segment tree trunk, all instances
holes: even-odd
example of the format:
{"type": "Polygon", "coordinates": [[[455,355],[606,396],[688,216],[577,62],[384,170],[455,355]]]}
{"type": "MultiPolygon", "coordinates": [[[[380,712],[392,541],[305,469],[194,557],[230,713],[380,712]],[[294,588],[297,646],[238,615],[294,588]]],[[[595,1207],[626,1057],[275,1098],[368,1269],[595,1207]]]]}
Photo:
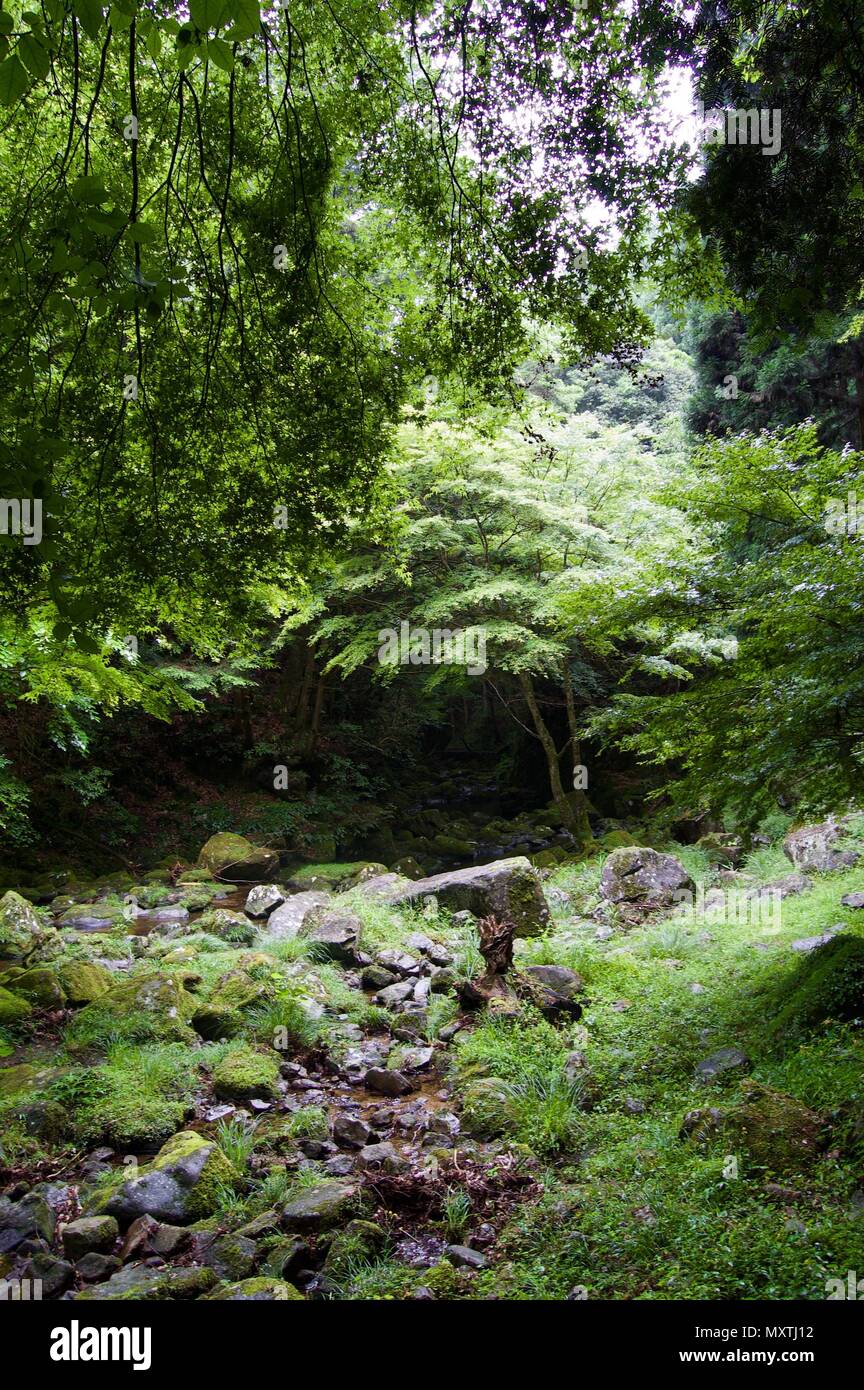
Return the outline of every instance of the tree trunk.
{"type": "Polygon", "coordinates": [[[567,798],[561,780],[559,758],[553,738],[544,720],[538,704],[530,676],[522,673],[519,678],[521,687],[547,760],[550,786],[554,802],[560,813],[564,826],[575,836],[579,836],[578,820],[573,807],[567,798]]]}

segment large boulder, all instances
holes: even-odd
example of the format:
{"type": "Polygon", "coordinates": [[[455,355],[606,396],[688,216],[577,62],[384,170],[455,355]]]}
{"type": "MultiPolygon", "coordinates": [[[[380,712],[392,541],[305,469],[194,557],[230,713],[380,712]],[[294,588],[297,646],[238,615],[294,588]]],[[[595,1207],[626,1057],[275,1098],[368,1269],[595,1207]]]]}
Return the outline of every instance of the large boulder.
{"type": "Polygon", "coordinates": [[[302,937],[314,945],[316,958],[331,960],[346,964],[353,964],[356,959],[362,932],[361,918],[346,912],[339,913],[323,909],[311,914],[304,922],[301,932],[302,937]]]}
{"type": "Polygon", "coordinates": [[[319,908],[330,900],[330,894],[319,890],[311,890],[293,895],[271,913],[266,924],[266,933],[268,937],[284,940],[290,940],[297,936],[309,917],[319,908]]]}
{"type": "Polygon", "coordinates": [[[246,899],[244,910],[247,915],[253,918],[265,918],[285,902],[285,892],[278,886],[274,884],[263,884],[255,886],[251,889],[246,899]]]}
{"type": "Polygon", "coordinates": [[[600,893],[610,903],[637,913],[666,909],[684,900],[686,893],[695,893],[695,884],[681,864],[673,855],[642,847],[622,847],[612,851],[605,862],[600,881],[600,893]]]}
{"type": "Polygon", "coordinates": [[[729,1109],[705,1108],[688,1112],[681,1125],[680,1136],[701,1144],[722,1136],[729,1150],[742,1151],[758,1166],[779,1175],[798,1171],[811,1163],[818,1153],[825,1129],[822,1117],[794,1098],[754,1083],[745,1083],[742,1088],[742,1102],[729,1109]]]}
{"type": "Polygon", "coordinates": [[[113,987],[114,979],[110,971],[92,962],[77,960],[62,960],[54,967],[56,976],[66,995],[68,1002],[74,1006],[82,1006],[92,1002],[106,994],[113,987]]]}
{"type": "Polygon", "coordinates": [[[75,1027],[80,1025],[82,1037],[87,1038],[88,1023],[97,1018],[115,1019],[122,1030],[126,1029],[142,1040],[194,1042],[195,1036],[187,1021],[195,1006],[194,1001],[177,980],[157,973],[119,979],[111,988],[85,1007],[77,1014],[70,1031],[69,1041],[75,1043],[75,1027]]]}
{"type": "Polygon", "coordinates": [[[221,832],[211,837],[201,849],[198,859],[198,865],[214,878],[232,882],[254,882],[268,879],[275,875],[279,864],[278,854],[274,851],[253,845],[245,837],[229,832],[221,832]]]}
{"type": "Polygon", "coordinates": [[[527,858],[520,856],[491,863],[438,874],[395,887],[386,894],[388,900],[396,905],[420,902],[433,896],[443,906],[452,911],[466,910],[478,917],[493,916],[514,926],[516,936],[525,937],[541,934],[549,924],[550,913],[538,876],[527,858]]]}
{"type": "Polygon", "coordinates": [[[818,824],[794,829],[786,835],[783,845],[784,852],[798,870],[804,872],[830,872],[854,866],[861,857],[856,850],[838,848],[838,842],[842,840],[844,833],[842,825],[832,820],[818,824]]]}
{"type": "Polygon", "coordinates": [[[27,955],[55,935],[53,928],[44,925],[41,917],[28,901],[15,892],[10,890],[0,898],[0,959],[17,959],[27,955]]]}
{"type": "Polygon", "coordinates": [[[185,1225],[211,1215],[217,1209],[221,1188],[234,1185],[238,1176],[231,1163],[216,1143],[193,1131],[181,1131],[173,1136],[160,1150],[151,1163],[138,1169],[98,1204],[98,1214],[113,1215],[123,1228],[139,1216],[150,1215],[157,1220],[178,1225],[185,1225]]]}

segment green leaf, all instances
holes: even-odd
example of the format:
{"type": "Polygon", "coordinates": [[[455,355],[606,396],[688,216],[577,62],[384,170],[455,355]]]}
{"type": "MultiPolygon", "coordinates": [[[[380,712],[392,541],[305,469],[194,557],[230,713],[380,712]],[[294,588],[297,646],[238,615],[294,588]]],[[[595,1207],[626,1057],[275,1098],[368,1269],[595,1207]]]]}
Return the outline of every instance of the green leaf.
{"type": "Polygon", "coordinates": [[[73,198],[82,203],[100,205],[108,200],[108,193],[104,186],[101,176],[80,176],[72,185],[71,190],[73,198]]]}
{"type": "Polygon", "coordinates": [[[229,0],[228,7],[228,16],[233,22],[230,36],[232,40],[249,39],[259,32],[261,20],[259,0],[229,0]]]}
{"type": "Polygon", "coordinates": [[[50,57],[42,43],[32,35],[25,35],[19,40],[18,51],[24,63],[36,79],[44,79],[50,71],[50,57]]]}
{"type": "Polygon", "coordinates": [[[127,230],[129,236],[133,241],[141,243],[154,241],[158,234],[158,229],[150,224],[138,221],[130,224],[127,230]]]}
{"type": "Polygon", "coordinates": [[[225,20],[228,7],[227,0],[191,0],[189,8],[190,17],[194,25],[203,32],[218,28],[225,20]]]}
{"type": "Polygon", "coordinates": [[[7,107],[14,105],[27,91],[30,85],[30,77],[17,55],[15,54],[0,63],[0,105],[7,107]]]}
{"type": "Polygon", "coordinates": [[[97,38],[103,19],[102,5],[97,0],[73,0],[72,8],[73,12],[80,22],[86,34],[91,38],[97,38]]]}
{"type": "Polygon", "coordinates": [[[9,35],[13,31],[14,25],[11,15],[5,11],[0,11],[0,34],[5,35],[9,35]]]}
{"type": "Polygon", "coordinates": [[[234,65],[234,55],[229,44],[222,39],[214,37],[209,39],[207,43],[207,52],[208,56],[218,68],[228,73],[232,72],[234,65]]]}

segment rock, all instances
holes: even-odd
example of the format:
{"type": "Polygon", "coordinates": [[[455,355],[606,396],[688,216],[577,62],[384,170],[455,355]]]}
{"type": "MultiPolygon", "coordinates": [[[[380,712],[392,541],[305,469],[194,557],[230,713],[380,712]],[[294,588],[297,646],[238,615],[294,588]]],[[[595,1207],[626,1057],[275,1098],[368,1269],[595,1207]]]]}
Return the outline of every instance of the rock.
{"type": "Polygon", "coordinates": [[[372,899],[387,898],[392,894],[400,891],[410,882],[404,876],[398,873],[383,873],[368,879],[359,884],[352,890],[353,894],[372,899]]]}
{"type": "Polygon", "coordinates": [[[428,1069],[434,1055],[434,1049],[430,1046],[400,1046],[392,1051],[388,1057],[388,1069],[405,1074],[428,1069]]]}
{"type": "Polygon", "coordinates": [[[10,889],[0,899],[0,959],[16,959],[27,955],[56,936],[54,929],[44,925],[42,917],[25,898],[10,889]]]}
{"type": "Polygon", "coordinates": [[[328,1181],[317,1186],[306,1189],[284,1207],[281,1214],[281,1225],[285,1231],[302,1233],[324,1231],[341,1224],[358,1202],[360,1190],[356,1183],[345,1181],[328,1181]]]}
{"type": "Polygon", "coordinates": [[[282,905],[274,910],[268,919],[266,929],[268,937],[284,940],[290,940],[297,936],[309,916],[318,908],[330,901],[330,895],[320,891],[307,891],[290,896],[282,905]]]}
{"type": "Polygon", "coordinates": [[[696,1078],[706,1084],[731,1074],[736,1076],[749,1071],[751,1065],[750,1060],[742,1051],[733,1047],[726,1047],[718,1050],[697,1064],[695,1070],[696,1078]]]}
{"type": "Polygon", "coordinates": [[[301,1268],[307,1267],[311,1257],[308,1245],[298,1236],[288,1236],[277,1241],[269,1250],[261,1272],[292,1282],[301,1268]]]}
{"type": "Polygon", "coordinates": [[[766,884],[754,891],[755,895],[760,897],[778,895],[781,899],[807,891],[812,888],[812,881],[802,874],[791,874],[766,884]]]}
{"type": "Polygon", "coordinates": [[[364,968],[361,974],[361,984],[364,990],[371,991],[380,991],[398,982],[398,977],[388,970],[376,965],[369,965],[364,968]]]}
{"type": "Polygon", "coordinates": [[[420,974],[420,965],[417,959],[406,952],[392,948],[379,951],[377,955],[377,960],[380,965],[391,971],[398,977],[404,979],[420,974]]]}
{"type": "Polygon", "coordinates": [[[0,1026],[18,1022],[32,1013],[32,1005],[26,1000],[11,992],[6,988],[0,985],[0,1026]]]}
{"type": "Polygon", "coordinates": [[[463,1131],[471,1137],[484,1140],[496,1138],[510,1131],[513,1126],[512,1109],[509,1088],[503,1080],[491,1077],[481,1077],[469,1082],[462,1095],[462,1105],[461,1124],[463,1131]]]}
{"type": "Polygon", "coordinates": [[[29,969],[4,972],[2,978],[4,985],[14,990],[16,994],[30,1001],[36,1008],[51,1009],[62,1008],[66,1001],[66,995],[53,969],[46,967],[34,967],[29,969]]]}
{"type": "Polygon", "coordinates": [[[106,1281],[95,1285],[73,1296],[76,1301],[107,1300],[119,1299],[139,1301],[186,1301],[205,1296],[218,1282],[215,1272],[208,1268],[156,1268],[146,1264],[127,1265],[106,1281]]]}
{"type": "Polygon", "coordinates": [[[195,924],[195,930],[205,932],[233,945],[251,945],[258,939],[259,929],[246,915],[223,908],[211,908],[200,917],[195,924]]]}
{"type": "Polygon", "coordinates": [[[257,1251],[256,1243],[252,1239],[235,1234],[226,1234],[216,1238],[202,1256],[202,1263],[216,1272],[222,1279],[235,1281],[244,1279],[251,1274],[255,1267],[257,1251]]]}
{"type": "Polygon", "coordinates": [[[401,981],[382,990],[375,996],[375,1002],[387,1008],[396,1010],[408,999],[412,997],[414,992],[414,981],[401,981]]]}
{"type": "Polygon", "coordinates": [[[20,1271],[20,1277],[24,1280],[41,1282],[41,1297],[51,1299],[58,1298],[73,1282],[75,1272],[71,1264],[46,1252],[36,1252],[23,1266],[20,1271]]]}
{"type": "Polygon", "coordinates": [[[789,832],[784,839],[783,846],[784,852],[798,870],[805,872],[830,872],[854,866],[861,856],[854,850],[837,848],[844,833],[842,826],[830,819],[822,823],[799,828],[789,832]]]}
{"type": "Polygon", "coordinates": [[[305,1301],[302,1294],[292,1285],[284,1281],[266,1276],[257,1276],[229,1284],[215,1292],[206,1296],[206,1301],[305,1301]]]}
{"type": "Polygon", "coordinates": [[[160,1221],[183,1225],[210,1215],[217,1208],[221,1186],[234,1186],[238,1174],[216,1143],[193,1131],[180,1131],[164,1145],[151,1163],[139,1169],[136,1175],[125,1180],[99,1204],[98,1211],[114,1216],[125,1227],[138,1216],[149,1215],[160,1221]]]}
{"type": "Polygon", "coordinates": [[[272,987],[269,982],[255,979],[244,969],[237,969],[220,976],[209,1002],[211,1008],[243,1012],[270,1002],[274,996],[272,987]]]}
{"type": "Polygon", "coordinates": [[[364,1084],[367,1089],[379,1094],[394,1097],[408,1094],[412,1089],[411,1082],[400,1072],[375,1067],[368,1070],[364,1078],[364,1084]]]}
{"type": "Polygon", "coordinates": [[[222,879],[229,882],[252,882],[270,879],[278,869],[279,857],[274,851],[253,846],[245,837],[228,832],[221,832],[211,837],[201,849],[197,864],[215,879],[222,879]]]}
{"type": "Polygon", "coordinates": [[[155,974],[133,976],[114,982],[108,991],[82,1009],[76,1017],[76,1025],[93,1015],[101,1018],[106,1015],[115,1017],[121,1022],[134,1015],[136,1024],[143,1015],[147,1018],[146,1035],[148,1040],[194,1042],[195,1035],[186,1021],[195,1006],[191,996],[171,977],[155,974]]]}
{"type": "Polygon", "coordinates": [[[809,953],[830,942],[845,923],[829,929],[817,936],[794,939],[790,944],[792,950],[801,953],[809,953]]]}
{"type": "Polygon", "coordinates": [[[235,1038],[240,1034],[243,1028],[243,1016],[239,1011],[210,1004],[196,1010],[191,1019],[192,1025],[199,1036],[209,1041],[216,1041],[235,1038]]]}
{"type": "Polygon", "coordinates": [[[56,975],[69,1003],[74,1006],[82,1006],[92,1002],[108,992],[114,983],[111,972],[92,962],[76,960],[61,960],[54,967],[56,975]]]}
{"type": "Polygon", "coordinates": [[[64,1225],[61,1235],[64,1252],[68,1259],[74,1262],[91,1252],[107,1254],[112,1251],[119,1232],[117,1221],[110,1215],[83,1217],[64,1225]]]}
{"type": "Polygon", "coordinates": [[[350,964],[354,964],[362,933],[362,921],[357,916],[320,910],[305,921],[300,932],[303,938],[314,945],[316,957],[320,954],[324,959],[350,964]]]}
{"type": "Polygon", "coordinates": [[[350,1174],[354,1168],[354,1159],[346,1154],[339,1154],[327,1161],[324,1165],[324,1169],[328,1176],[341,1178],[350,1174]]]}
{"type": "Polygon", "coordinates": [[[365,1170],[380,1170],[392,1175],[407,1171],[409,1165],[407,1161],[399,1155],[392,1143],[388,1141],[384,1141],[365,1146],[358,1152],[357,1159],[358,1165],[365,1170]]]}
{"type": "Polygon", "coordinates": [[[254,918],[265,918],[286,901],[286,893],[278,886],[271,884],[269,885],[258,885],[250,890],[245,903],[244,910],[247,915],[254,918]]]}
{"type": "Polygon", "coordinates": [[[479,1251],[466,1246],[456,1245],[449,1245],[446,1251],[447,1256],[451,1263],[458,1268],[473,1270],[481,1270],[487,1268],[489,1263],[488,1258],[479,1251]]]}
{"type": "Polygon", "coordinates": [[[62,1105],[48,1099],[26,1099],[22,1097],[12,1103],[14,1108],[7,1112],[7,1119],[13,1117],[19,1126],[27,1133],[49,1144],[57,1143],[68,1137],[70,1128],[70,1118],[62,1105]]]}
{"type": "Polygon", "coordinates": [[[28,1194],[16,1203],[5,1197],[0,1197],[0,1255],[15,1249],[25,1240],[40,1239],[49,1243],[53,1242],[56,1226],[55,1214],[44,1198],[36,1194],[28,1194]]]}
{"type": "Polygon", "coordinates": [[[735,868],[739,864],[743,854],[743,846],[740,841],[735,835],[721,832],[711,832],[700,837],[696,843],[696,848],[705,852],[710,862],[715,865],[735,868]]]}
{"type": "Polygon", "coordinates": [[[577,973],[564,967],[552,965],[527,966],[521,973],[529,981],[538,1007],[549,1018],[561,1013],[567,1013],[576,1018],[581,1014],[581,1007],[574,997],[584,989],[584,982],[577,973]]]}
{"type": "Polygon", "coordinates": [[[386,1240],[386,1235],[383,1229],[374,1222],[363,1220],[351,1220],[345,1228],[334,1235],[330,1244],[324,1264],[325,1272],[334,1279],[341,1279],[350,1275],[353,1267],[360,1261],[371,1262],[382,1250],[386,1240]]]}
{"type": "Polygon", "coordinates": [[[611,852],[605,861],[600,882],[600,892],[605,899],[615,905],[624,906],[642,913],[668,908],[686,899],[686,894],[696,892],[694,883],[678,860],[672,855],[641,847],[622,847],[611,852]]]}
{"type": "Polygon", "coordinates": [[[818,1153],[824,1130],[823,1118],[796,1099],[748,1081],[744,1086],[743,1102],[723,1111],[715,1107],[687,1112],[678,1134],[703,1145],[721,1136],[734,1151],[742,1151],[760,1167],[777,1174],[796,1172],[809,1165],[818,1153]]]}
{"type": "Polygon", "coordinates": [[[216,1064],[213,1073],[214,1092],[219,1099],[243,1103],[252,1099],[275,1100],[278,1095],[279,1062],[276,1057],[255,1051],[245,1043],[231,1048],[216,1064]]]}
{"type": "Polygon", "coordinates": [[[864,892],[851,892],[840,898],[841,905],[854,909],[859,909],[864,908],[864,892]]]}
{"type": "Polygon", "coordinates": [[[98,1283],[107,1280],[122,1267],[120,1260],[114,1256],[96,1252],[90,1252],[76,1262],[74,1268],[76,1274],[86,1283],[98,1283]]]}
{"type": "Polygon", "coordinates": [[[386,873],[387,869],[384,864],[367,861],[357,861],[348,863],[333,863],[309,864],[294,872],[289,882],[289,886],[298,890],[322,887],[332,892],[341,892],[386,873]]]}
{"type": "Polygon", "coordinates": [[[840,932],[811,953],[804,954],[796,971],[779,981],[771,1010],[773,1030],[776,1036],[820,1025],[827,1019],[846,1020],[861,1017],[864,998],[864,940],[846,932],[840,932]]]}
{"type": "Polygon", "coordinates": [[[368,1143],[371,1131],[368,1125],[360,1118],[341,1113],[333,1121],[333,1137],[336,1143],[348,1148],[355,1149],[361,1149],[368,1143]]]}
{"type": "Polygon", "coordinates": [[[527,858],[521,856],[444,873],[415,881],[385,893],[389,900],[396,905],[423,902],[434,897],[441,906],[454,911],[466,910],[478,917],[494,916],[503,922],[513,923],[518,937],[539,936],[547,927],[550,920],[549,908],[544,897],[540,880],[527,858]]]}

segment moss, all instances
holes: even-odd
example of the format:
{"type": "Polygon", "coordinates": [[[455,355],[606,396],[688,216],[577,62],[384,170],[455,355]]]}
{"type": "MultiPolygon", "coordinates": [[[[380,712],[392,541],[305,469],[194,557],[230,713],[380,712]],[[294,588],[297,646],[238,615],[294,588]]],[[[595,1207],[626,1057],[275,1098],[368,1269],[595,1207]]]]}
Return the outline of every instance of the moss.
{"type": "Polygon", "coordinates": [[[284,1281],[266,1276],[257,1276],[226,1285],[215,1292],[208,1295],[208,1299],[219,1301],[305,1301],[302,1294],[293,1286],[284,1281]]]}
{"type": "Polygon", "coordinates": [[[195,1034],[186,1021],[195,1006],[193,1000],[173,978],[156,974],[134,975],[119,981],[97,1000],[83,1008],[73,1021],[66,1033],[66,1047],[75,1050],[120,1040],[133,1041],[173,1041],[194,1042],[195,1034]]]}
{"type": "Polygon", "coordinates": [[[114,978],[108,970],[92,962],[66,960],[58,962],[55,968],[55,972],[69,1002],[74,1005],[84,1005],[92,1002],[108,992],[114,983],[114,978]]]}
{"type": "Polygon", "coordinates": [[[43,1091],[61,1074],[59,1068],[31,1063],[23,1063],[10,1067],[0,1068],[0,1098],[7,1098],[24,1092],[30,1095],[43,1091]]]}
{"type": "Polygon", "coordinates": [[[0,1025],[9,1025],[20,1021],[32,1013],[32,1006],[28,1001],[11,992],[7,988],[0,986],[0,1025]]]}
{"type": "Polygon", "coordinates": [[[773,1032],[777,1038],[783,1038],[788,1032],[815,1027],[829,1019],[845,1020],[860,1016],[864,1008],[864,941],[857,937],[840,935],[804,957],[796,972],[776,990],[771,1013],[773,1017],[773,1032]]]}
{"type": "Polygon", "coordinates": [[[277,993],[270,982],[253,979],[245,970],[235,970],[221,977],[211,995],[209,1002],[213,1007],[230,1010],[244,1010],[271,1002],[275,999],[277,993]]]}
{"type": "Polygon", "coordinates": [[[13,988],[14,992],[30,1000],[38,1008],[61,1008],[66,1001],[66,995],[54,971],[46,966],[37,966],[24,970],[14,970],[5,972],[0,978],[5,987],[13,988]]]}
{"type": "Polygon", "coordinates": [[[279,1065],[276,1058],[255,1051],[242,1043],[229,1049],[215,1066],[213,1074],[214,1092],[222,1099],[243,1102],[255,1098],[267,1100],[274,1100],[278,1094],[276,1085],[279,1075],[279,1065]]]}

